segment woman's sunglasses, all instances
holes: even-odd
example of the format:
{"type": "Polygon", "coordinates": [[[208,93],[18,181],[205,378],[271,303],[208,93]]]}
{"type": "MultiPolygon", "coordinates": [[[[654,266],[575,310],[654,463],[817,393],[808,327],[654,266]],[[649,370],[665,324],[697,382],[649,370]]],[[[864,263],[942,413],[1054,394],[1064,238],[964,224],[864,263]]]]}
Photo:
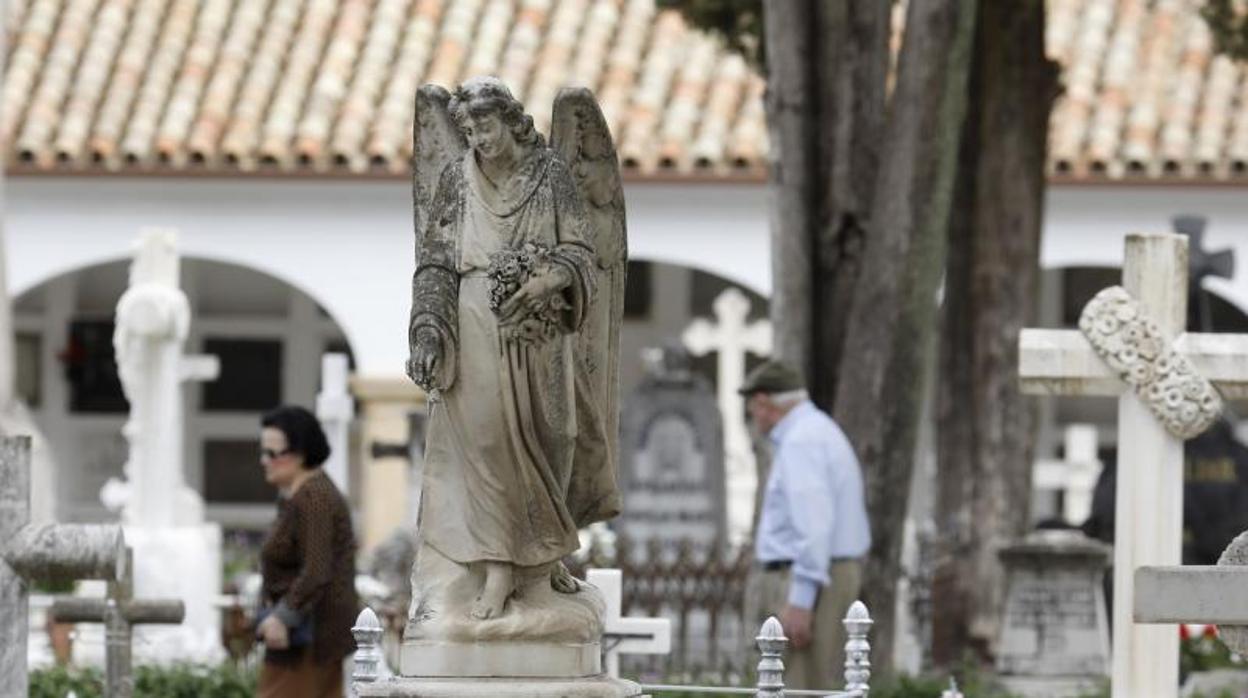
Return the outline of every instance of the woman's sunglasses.
{"type": "Polygon", "coordinates": [[[263,448],[260,452],[261,458],[264,459],[272,460],[291,452],[290,448],[279,451],[267,448],[263,448]]]}

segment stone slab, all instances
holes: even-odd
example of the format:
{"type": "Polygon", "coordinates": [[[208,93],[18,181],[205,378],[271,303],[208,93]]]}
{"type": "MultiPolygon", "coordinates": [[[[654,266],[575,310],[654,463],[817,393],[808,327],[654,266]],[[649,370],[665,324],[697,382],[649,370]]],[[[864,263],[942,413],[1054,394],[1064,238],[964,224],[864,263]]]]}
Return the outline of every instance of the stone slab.
{"type": "Polygon", "coordinates": [[[1001,681],[1010,694],[1025,698],[1083,698],[1089,695],[1098,695],[1097,691],[1103,687],[1104,681],[1086,677],[1051,677],[1039,678],[1017,677],[1002,677],[1001,681]]]}
{"type": "Polygon", "coordinates": [[[359,698],[647,698],[637,683],[601,676],[581,679],[458,679],[396,678],[370,683],[353,683],[354,693],[359,698]]]}
{"type": "Polygon", "coordinates": [[[568,678],[595,677],[602,673],[600,643],[489,642],[471,643],[445,642],[426,640],[410,640],[403,643],[400,660],[401,672],[405,677],[489,678],[498,677],[547,678],[553,677],[568,678]]]}
{"type": "Polygon", "coordinates": [[[1134,611],[1134,621],[1141,623],[1190,623],[1248,625],[1248,567],[1212,566],[1155,566],[1138,568],[1135,572],[1136,597],[1134,611]]]}

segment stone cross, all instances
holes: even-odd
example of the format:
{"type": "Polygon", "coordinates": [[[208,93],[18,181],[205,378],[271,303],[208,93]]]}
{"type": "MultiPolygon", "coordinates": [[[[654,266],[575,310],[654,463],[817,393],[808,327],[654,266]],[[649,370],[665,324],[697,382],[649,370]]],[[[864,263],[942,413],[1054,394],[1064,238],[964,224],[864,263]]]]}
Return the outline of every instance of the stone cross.
{"type": "Polygon", "coordinates": [[[1066,427],[1064,438],[1064,460],[1040,460],[1033,469],[1033,486],[1040,491],[1059,491],[1063,493],[1062,518],[1069,524],[1078,525],[1087,520],[1091,512],[1093,492],[1101,467],[1097,452],[1097,431],[1095,425],[1083,424],[1071,424],[1066,427]]]}
{"type": "Polygon", "coordinates": [[[215,356],[182,357],[181,350],[189,330],[190,305],[179,284],[179,258],[175,245],[176,233],[168,229],[144,229],[130,271],[129,286],[118,302],[113,342],[122,386],[131,409],[123,431],[129,445],[125,484],[111,479],[100,496],[110,508],[122,507],[124,523],[155,528],[201,524],[203,504],[197,493],[186,485],[183,478],[183,400],[181,383],[186,380],[212,380],[220,372],[215,356]]]}
{"type": "Polygon", "coordinates": [[[134,691],[131,651],[132,626],[143,624],[180,624],[185,616],[185,606],[181,600],[141,600],[133,598],[133,550],[126,549],[123,573],[119,579],[109,582],[107,598],[103,599],[72,597],[57,599],[50,609],[51,616],[60,622],[81,623],[104,623],[106,638],[106,695],[110,698],[131,698],[134,691]]]}
{"type": "Polygon", "coordinates": [[[757,486],[755,460],[745,420],[743,398],[737,393],[744,381],[747,352],[764,357],[772,352],[772,329],[767,319],[746,324],[751,304],[743,292],[730,287],[719,295],[713,303],[715,323],[703,318],[695,319],[683,333],[682,342],[695,357],[717,352],[717,399],[723,418],[723,433],[728,495],[728,513],[730,533],[735,539],[747,535],[751,527],[754,492],[757,486]]]}
{"type": "MultiPolygon", "coordinates": [[[[1195,215],[1179,215],[1172,218],[1174,232],[1188,236],[1189,244],[1189,296],[1200,290],[1204,278],[1214,276],[1230,279],[1234,273],[1234,251],[1229,249],[1209,253],[1204,249],[1203,240],[1207,221],[1206,217],[1195,215]]],[[[1192,321],[1189,327],[1199,331],[1207,331],[1211,329],[1211,319],[1208,305],[1199,298],[1188,301],[1194,304],[1188,314],[1192,321]]]]}
{"type": "Polygon", "coordinates": [[[322,356],[321,390],[316,399],[316,413],[328,438],[331,449],[330,455],[324,466],[326,472],[345,497],[349,492],[349,432],[354,413],[354,402],[348,390],[348,377],[349,367],[347,354],[329,353],[322,356]]]}
{"type": "Polygon", "coordinates": [[[123,571],[125,545],[121,528],[115,525],[30,524],[30,477],[31,442],[29,437],[0,437],[0,684],[12,695],[28,695],[27,656],[28,606],[27,583],[36,580],[118,579],[123,571]]]}
{"type": "Polygon", "coordinates": [[[1230,543],[1215,566],[1161,566],[1140,568],[1135,573],[1136,592],[1134,614],[1136,622],[1165,624],[1182,623],[1214,624],[1219,626],[1220,637],[1232,652],[1242,655],[1248,654],[1248,532],[1244,532],[1230,543]]]}
{"type": "Polygon", "coordinates": [[[604,634],[604,649],[607,675],[619,678],[619,654],[668,654],[671,650],[671,620],[666,618],[622,617],[622,572],[618,569],[589,569],[585,580],[600,591],[606,603],[604,634]]]}
{"type": "MultiPolygon", "coordinates": [[[[1125,389],[1124,379],[1102,359],[1083,332],[1024,329],[1020,337],[1020,378],[1024,392],[1060,395],[1119,395],[1118,422],[1117,524],[1114,549],[1113,698],[1156,695],[1178,685],[1178,634],[1171,629],[1133,624],[1134,571],[1144,565],[1176,565],[1180,562],[1183,520],[1183,441],[1169,432],[1140,394],[1184,404],[1185,396],[1158,382],[1139,384],[1136,390],[1125,389]]],[[[1125,292],[1139,304],[1139,312],[1152,321],[1162,340],[1147,351],[1173,352],[1169,359],[1189,361],[1197,377],[1203,377],[1228,397],[1241,397],[1248,393],[1248,335],[1183,334],[1187,297],[1187,239],[1172,234],[1128,235],[1123,273],[1125,292]]],[[[1159,368],[1143,366],[1144,376],[1165,377],[1169,374],[1159,368]]],[[[1118,354],[1141,364],[1133,346],[1130,354],[1118,354]]]]}

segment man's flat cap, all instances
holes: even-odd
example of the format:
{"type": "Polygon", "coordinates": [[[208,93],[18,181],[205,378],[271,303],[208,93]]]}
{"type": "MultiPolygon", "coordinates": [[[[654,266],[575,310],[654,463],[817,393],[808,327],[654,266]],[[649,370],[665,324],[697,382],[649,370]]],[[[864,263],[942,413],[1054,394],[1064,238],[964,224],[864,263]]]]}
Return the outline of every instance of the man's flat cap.
{"type": "Polygon", "coordinates": [[[804,389],[806,387],[800,373],[787,363],[779,360],[771,359],[761,364],[748,374],[743,385],[739,390],[740,394],[747,396],[757,393],[781,393],[804,389]]]}

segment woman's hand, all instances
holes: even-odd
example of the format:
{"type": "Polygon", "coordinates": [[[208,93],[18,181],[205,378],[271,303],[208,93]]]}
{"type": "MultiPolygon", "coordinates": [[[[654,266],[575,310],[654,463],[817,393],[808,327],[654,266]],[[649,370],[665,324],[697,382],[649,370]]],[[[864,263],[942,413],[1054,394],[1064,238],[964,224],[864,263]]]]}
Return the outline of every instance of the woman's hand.
{"type": "Polygon", "coordinates": [[[276,615],[270,614],[257,628],[257,635],[264,643],[267,648],[275,650],[281,650],[289,648],[289,635],[287,627],[276,615]]]}
{"type": "Polygon", "coordinates": [[[516,314],[523,310],[533,313],[539,310],[549,297],[567,287],[571,282],[570,273],[562,267],[555,267],[551,272],[531,278],[513,296],[503,303],[500,309],[500,317],[503,322],[512,320],[516,314]]]}
{"type": "Polygon", "coordinates": [[[417,331],[415,344],[407,368],[408,374],[416,384],[426,389],[432,388],[436,383],[443,350],[441,340],[436,330],[431,327],[420,327],[417,331]]]}

